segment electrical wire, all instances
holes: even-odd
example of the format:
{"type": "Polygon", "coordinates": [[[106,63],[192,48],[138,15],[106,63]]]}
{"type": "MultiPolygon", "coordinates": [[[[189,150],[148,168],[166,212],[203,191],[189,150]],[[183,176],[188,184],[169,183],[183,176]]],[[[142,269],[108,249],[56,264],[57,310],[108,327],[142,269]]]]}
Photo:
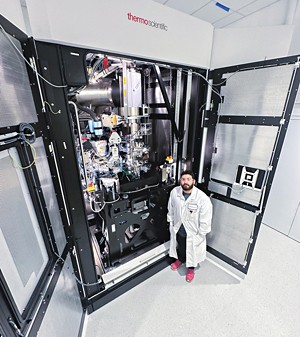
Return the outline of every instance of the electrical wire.
{"type": "Polygon", "coordinates": [[[12,156],[10,152],[9,151],[9,155],[15,168],[17,167],[23,170],[30,168],[35,163],[36,159],[36,150],[34,146],[32,145],[26,140],[25,143],[26,143],[31,147],[33,154],[33,160],[29,165],[25,166],[24,167],[20,165],[16,159],[12,156]]]}
{"type": "Polygon", "coordinates": [[[3,33],[3,34],[8,40],[17,52],[21,57],[36,74],[39,77],[48,84],[56,88],[64,88],[68,86],[66,85],[56,85],[52,83],[46,79],[40,74],[38,72],[30,63],[24,56],[22,53],[14,43],[9,36],[9,35],[5,30],[1,24],[0,23],[0,28],[3,33]]]}
{"type": "MultiPolygon", "coordinates": [[[[88,284],[81,281],[77,278],[74,272],[71,274],[73,274],[77,282],[81,285],[85,286],[89,286],[98,285],[102,283],[102,282],[101,278],[98,282],[88,284]]],[[[62,261],[63,264],[65,261],[62,257],[55,252],[54,253],[57,257],[57,259],[54,266],[55,269],[55,267],[59,261],[62,261]]]]}
{"type": "Polygon", "coordinates": [[[45,101],[44,100],[44,104],[46,104],[49,108],[50,112],[55,115],[58,114],[62,113],[61,112],[60,108],[58,111],[54,112],[52,108],[52,106],[49,102],[45,101]]]}
{"type": "Polygon", "coordinates": [[[155,187],[159,186],[159,182],[158,184],[147,186],[146,186],[143,188],[131,191],[121,192],[119,193],[122,194],[129,194],[139,192],[146,189],[155,187]]]}
{"type": "MultiPolygon", "coordinates": [[[[191,73],[195,75],[200,77],[205,80],[206,83],[211,87],[213,92],[219,96],[222,102],[222,97],[216,89],[214,89],[212,84],[208,82],[210,81],[209,80],[205,78],[202,74],[199,73],[188,69],[182,68],[181,67],[181,71],[188,74],[191,73]]],[[[153,65],[162,66],[169,69],[178,70],[177,68],[167,65],[163,65],[155,63],[153,63],[153,65]]]]}

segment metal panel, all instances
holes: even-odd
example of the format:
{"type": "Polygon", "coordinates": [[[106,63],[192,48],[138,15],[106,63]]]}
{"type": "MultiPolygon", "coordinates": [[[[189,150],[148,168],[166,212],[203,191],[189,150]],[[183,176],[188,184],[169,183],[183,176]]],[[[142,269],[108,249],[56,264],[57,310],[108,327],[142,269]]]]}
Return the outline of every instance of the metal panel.
{"type": "Polygon", "coordinates": [[[285,102],[291,79],[294,66],[292,63],[291,65],[287,65],[274,67],[255,69],[248,71],[243,71],[236,73],[229,73],[224,75],[224,78],[229,78],[225,86],[221,88],[221,95],[225,97],[224,103],[221,106],[220,115],[254,116],[281,116],[283,112],[285,102]]]}
{"type": "Polygon", "coordinates": [[[76,282],[73,273],[73,269],[69,255],[64,264],[63,270],[60,275],[49,305],[44,317],[42,324],[38,333],[38,337],[47,337],[51,336],[60,337],[73,336],[75,337],[79,335],[80,327],[83,311],[76,282]]]}
{"type": "MultiPolygon", "coordinates": [[[[267,170],[269,165],[275,141],[277,135],[278,127],[272,126],[238,125],[234,124],[219,124],[217,128],[215,141],[216,153],[213,154],[212,163],[211,178],[214,179],[232,184],[236,181],[237,170],[239,165],[263,170],[267,170]]],[[[261,194],[260,190],[259,192],[253,191],[251,192],[246,189],[241,193],[232,193],[233,198],[253,204],[258,204],[261,194]]]]}
{"type": "MultiPolygon", "coordinates": [[[[1,29],[0,36],[0,47],[1,51],[0,58],[0,99],[1,103],[0,108],[0,127],[4,127],[8,126],[17,125],[22,122],[37,122],[37,117],[32,95],[27,72],[24,61],[8,39],[1,29]]],[[[16,47],[22,54],[22,50],[19,41],[11,37],[10,36],[11,41],[15,44],[16,47]]]]}
{"type": "Polygon", "coordinates": [[[51,174],[47,160],[43,142],[41,138],[38,138],[34,144],[36,151],[36,166],[38,173],[41,186],[47,207],[48,212],[51,224],[55,238],[59,253],[61,255],[63,251],[66,244],[66,239],[65,235],[58,205],[52,181],[51,174]]]}
{"type": "Polygon", "coordinates": [[[208,245],[214,249],[227,256],[233,260],[243,265],[246,259],[246,253],[248,249],[249,241],[252,235],[256,218],[256,214],[246,210],[219,200],[212,198],[213,208],[214,209],[212,223],[212,231],[207,235],[208,245]]]}
{"type": "Polygon", "coordinates": [[[17,151],[13,148],[8,151],[4,151],[0,153],[0,162],[1,166],[0,175],[0,212],[1,216],[0,229],[0,245],[1,269],[12,294],[20,312],[23,312],[35,288],[48,261],[48,257],[45,245],[42,236],[24,175],[22,170],[13,166],[18,159],[17,151]],[[14,163],[11,159],[14,158],[14,163]]]}
{"type": "Polygon", "coordinates": [[[224,184],[217,183],[212,181],[209,181],[208,186],[208,188],[210,192],[214,192],[222,195],[226,195],[227,193],[228,186],[224,184]]]}

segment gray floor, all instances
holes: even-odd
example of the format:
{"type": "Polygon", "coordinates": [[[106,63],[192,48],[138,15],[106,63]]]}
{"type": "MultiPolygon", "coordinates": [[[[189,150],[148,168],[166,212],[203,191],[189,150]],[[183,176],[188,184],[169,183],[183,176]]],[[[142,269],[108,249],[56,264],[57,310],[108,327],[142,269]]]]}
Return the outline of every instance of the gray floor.
{"type": "Polygon", "coordinates": [[[195,281],[190,284],[185,282],[184,268],[177,273],[167,268],[152,277],[128,292],[88,316],[84,337],[179,337],[186,336],[221,337],[300,337],[300,244],[268,227],[263,225],[261,229],[254,254],[248,274],[244,280],[238,280],[211,262],[206,260],[197,271],[195,281]]]}

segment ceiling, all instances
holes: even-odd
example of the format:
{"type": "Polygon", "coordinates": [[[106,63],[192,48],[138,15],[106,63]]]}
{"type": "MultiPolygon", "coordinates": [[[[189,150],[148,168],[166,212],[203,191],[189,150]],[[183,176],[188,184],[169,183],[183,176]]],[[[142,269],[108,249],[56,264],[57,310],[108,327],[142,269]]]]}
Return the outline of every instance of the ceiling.
{"type": "MultiPolygon", "coordinates": [[[[205,0],[152,0],[154,1],[168,7],[172,8],[190,15],[194,17],[211,23],[216,28],[223,28],[239,21],[263,10],[265,11],[273,6],[282,0],[223,0],[219,1],[205,0]]],[[[289,0],[284,0],[284,5],[289,5],[289,0]]],[[[273,15],[275,19],[279,15],[273,15]]],[[[270,22],[270,17],[267,18],[270,22]]],[[[276,21],[274,24],[278,24],[276,21]]]]}

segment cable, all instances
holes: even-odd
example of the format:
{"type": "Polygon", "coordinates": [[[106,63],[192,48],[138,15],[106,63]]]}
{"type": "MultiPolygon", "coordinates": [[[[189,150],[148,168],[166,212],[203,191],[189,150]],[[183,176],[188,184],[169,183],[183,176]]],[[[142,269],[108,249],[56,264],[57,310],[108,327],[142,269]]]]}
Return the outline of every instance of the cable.
{"type": "MultiPolygon", "coordinates": [[[[222,102],[222,97],[219,93],[219,92],[214,89],[212,84],[209,83],[209,82],[204,76],[197,72],[182,68],[181,71],[189,74],[190,73],[194,74],[200,77],[205,80],[207,84],[211,87],[213,92],[219,96],[222,102]]],[[[153,65],[162,66],[166,68],[169,68],[174,70],[178,70],[179,69],[171,66],[158,64],[157,63],[153,63],[153,65]]]]}
{"type": "MultiPolygon", "coordinates": [[[[253,70],[253,67],[249,67],[247,68],[242,68],[237,70],[229,76],[223,80],[223,81],[219,83],[213,84],[213,86],[219,86],[227,82],[227,80],[238,73],[238,72],[246,70],[253,70]]],[[[260,67],[255,67],[258,68],[260,67]]]]}
{"type": "Polygon", "coordinates": [[[159,186],[159,182],[158,184],[147,186],[146,186],[143,188],[136,190],[132,191],[120,192],[120,194],[129,194],[134,193],[150,188],[159,186]]]}
{"type": "Polygon", "coordinates": [[[89,286],[98,285],[102,283],[102,281],[100,278],[98,282],[88,284],[81,281],[76,277],[75,273],[73,273],[74,276],[77,282],[81,285],[85,286],[89,286]]]}
{"type": "MultiPolygon", "coordinates": [[[[99,280],[99,282],[87,284],[80,281],[76,276],[74,272],[71,274],[73,274],[77,282],[81,285],[86,286],[90,286],[97,285],[103,282],[101,281],[103,280],[99,280]]],[[[54,251],[54,253],[58,258],[55,263],[54,267],[55,269],[55,267],[59,261],[62,261],[63,264],[65,261],[63,258],[54,251]]]]}
{"type": "Polygon", "coordinates": [[[44,101],[44,104],[48,104],[47,105],[49,108],[51,113],[55,115],[58,114],[62,113],[61,112],[60,108],[58,111],[54,112],[52,109],[52,107],[50,103],[46,101],[44,101]]]}
{"type": "Polygon", "coordinates": [[[9,155],[11,159],[14,166],[15,167],[17,167],[23,170],[24,170],[30,167],[35,163],[36,159],[36,150],[34,146],[30,144],[26,139],[25,142],[26,143],[31,147],[33,154],[33,160],[29,165],[25,166],[24,167],[20,165],[17,161],[10,153],[9,151],[9,155]]]}
{"type": "Polygon", "coordinates": [[[9,35],[5,30],[1,24],[0,23],[0,28],[6,38],[7,38],[14,48],[22,58],[28,65],[36,74],[39,77],[44,81],[53,87],[58,88],[63,88],[67,87],[67,85],[59,86],[61,85],[56,85],[50,82],[46,79],[40,74],[38,72],[28,61],[21,52],[11,39],[9,36],[9,35]]]}

